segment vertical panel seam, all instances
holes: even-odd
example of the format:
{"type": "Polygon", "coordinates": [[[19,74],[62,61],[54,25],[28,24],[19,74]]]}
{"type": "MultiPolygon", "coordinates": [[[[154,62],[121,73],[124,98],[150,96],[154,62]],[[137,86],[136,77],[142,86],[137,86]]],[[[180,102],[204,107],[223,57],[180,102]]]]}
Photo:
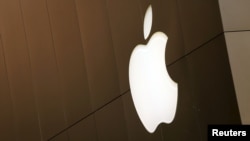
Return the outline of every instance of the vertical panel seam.
{"type": "Polygon", "coordinates": [[[105,3],[105,6],[103,10],[105,11],[104,13],[106,17],[107,15],[107,20],[108,30],[110,35],[110,39],[112,44],[111,44],[112,46],[113,56],[115,60],[116,75],[118,79],[118,83],[117,81],[119,88],[119,95],[121,95],[121,90],[120,79],[118,67],[118,62],[117,62],[118,60],[115,53],[115,47],[113,39],[112,30],[110,20],[110,16],[108,10],[107,0],[105,0],[104,5],[105,3]]]}
{"type": "MultiPolygon", "coordinates": [[[[83,42],[84,44],[83,36],[81,32],[81,30],[79,18],[79,12],[77,7],[76,0],[74,0],[75,11],[77,23],[78,28],[80,37],[81,47],[83,57],[81,57],[85,60],[81,61],[83,64],[86,73],[87,83],[88,87],[87,85],[89,98],[90,104],[89,102],[90,106],[89,104],[91,110],[89,111],[92,111],[92,105],[91,100],[92,102],[91,91],[90,86],[88,80],[89,80],[88,69],[85,67],[87,67],[86,64],[86,58],[84,52],[84,46],[83,42]]],[[[96,139],[98,141],[98,137],[97,136],[98,136],[97,131],[96,121],[94,116],[93,115],[94,119],[93,118],[94,122],[96,136],[96,139]]],[[[84,116],[82,120],[81,118],[79,122],[85,119],[84,116]]],[[[86,118],[88,117],[87,115],[86,118]]],[[[69,138],[70,140],[70,135],[69,138]]],[[[74,124],[73,125],[74,127],[74,124]]],[[[70,129],[70,126],[69,127],[70,129]]]]}
{"type": "MultiPolygon", "coordinates": [[[[14,121],[14,114],[15,116],[14,109],[14,100],[13,95],[11,91],[9,76],[7,68],[6,58],[5,56],[4,45],[2,40],[2,36],[0,32],[0,45],[2,49],[3,59],[3,61],[5,69],[7,79],[7,83],[10,97],[11,107],[12,112],[11,113],[12,121],[11,119],[12,123],[12,127],[15,128],[14,121]]],[[[17,141],[17,136],[15,136],[15,137],[17,141]]],[[[17,134],[13,131],[15,135],[17,134]]]]}
{"type": "MultiPolygon", "coordinates": [[[[63,92],[61,80],[61,75],[59,74],[61,74],[59,69],[58,60],[57,53],[56,55],[55,43],[53,35],[51,20],[51,17],[49,11],[48,5],[48,1],[46,0],[45,0],[47,13],[48,17],[50,32],[52,41],[52,44],[53,52],[55,56],[56,68],[58,73],[57,78],[58,83],[59,87],[57,88],[59,88],[58,92],[60,93],[58,94],[63,94],[63,92]]],[[[66,110],[65,105],[65,99],[62,95],[62,97],[60,97],[61,103],[62,110],[64,117],[65,125],[67,128],[68,123],[68,119],[67,118],[65,108],[66,110]]],[[[68,134],[67,132],[67,136],[68,138],[68,134]]]]}
{"type": "Polygon", "coordinates": [[[30,75],[31,83],[32,87],[32,91],[35,107],[36,111],[37,121],[39,126],[39,130],[41,139],[41,141],[43,141],[43,138],[41,126],[41,122],[40,115],[38,107],[37,97],[36,93],[34,89],[34,85],[33,74],[31,64],[31,59],[30,54],[29,45],[27,37],[27,33],[26,31],[25,24],[23,16],[23,11],[22,7],[21,0],[19,0],[20,13],[22,22],[23,29],[25,36],[26,48],[28,56],[28,63],[31,74],[30,75]]]}
{"type": "Polygon", "coordinates": [[[86,65],[86,60],[87,60],[86,56],[84,52],[85,52],[84,49],[84,44],[85,40],[84,42],[84,37],[81,31],[81,28],[79,18],[80,20],[79,15],[79,11],[77,7],[76,0],[73,1],[75,1],[76,13],[78,23],[80,35],[81,44],[83,55],[84,60],[83,62],[85,66],[86,75],[88,87],[89,95],[90,104],[91,112],[93,107],[92,100],[93,102],[92,92],[91,93],[92,89],[90,87],[89,81],[90,79],[88,73],[89,75],[89,72],[86,65]]]}

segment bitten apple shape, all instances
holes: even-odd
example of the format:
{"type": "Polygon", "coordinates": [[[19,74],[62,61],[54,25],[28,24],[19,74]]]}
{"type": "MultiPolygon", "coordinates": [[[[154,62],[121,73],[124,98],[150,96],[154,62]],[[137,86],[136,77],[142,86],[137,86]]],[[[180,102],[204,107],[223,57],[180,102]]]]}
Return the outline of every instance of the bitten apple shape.
{"type": "MultiPolygon", "coordinates": [[[[177,104],[178,90],[178,85],[170,77],[168,73],[166,68],[165,57],[165,51],[168,38],[164,33],[160,32],[155,32],[151,37],[147,44],[148,45],[137,45],[133,51],[130,58],[129,67],[129,80],[132,97],[135,107],[141,121],[148,132],[152,133],[156,130],[157,126],[161,123],[171,123],[175,116],[177,104]]],[[[151,29],[152,21],[152,9],[150,5],[145,15],[144,22],[144,35],[146,39],[151,29]],[[145,24],[149,18],[149,24],[145,24]],[[145,25],[147,26],[145,29],[145,25]]]]}

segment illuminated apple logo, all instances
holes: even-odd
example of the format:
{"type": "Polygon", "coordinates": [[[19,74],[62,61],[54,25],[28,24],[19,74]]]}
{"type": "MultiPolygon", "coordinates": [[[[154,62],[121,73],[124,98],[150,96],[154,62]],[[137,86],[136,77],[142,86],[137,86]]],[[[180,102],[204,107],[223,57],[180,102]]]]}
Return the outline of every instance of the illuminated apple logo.
{"type": "MultiPolygon", "coordinates": [[[[171,79],[168,73],[166,68],[165,57],[165,50],[167,42],[168,37],[164,33],[160,32],[155,32],[152,36],[147,45],[137,45],[134,49],[131,55],[129,65],[129,80],[132,97],[135,107],[141,121],[148,132],[152,133],[156,130],[157,126],[161,123],[171,123],[175,116],[177,104],[178,91],[178,87],[176,83],[171,79]]],[[[146,39],[150,32],[152,24],[152,9],[150,5],[146,12],[144,20],[144,38],[146,39]]]]}

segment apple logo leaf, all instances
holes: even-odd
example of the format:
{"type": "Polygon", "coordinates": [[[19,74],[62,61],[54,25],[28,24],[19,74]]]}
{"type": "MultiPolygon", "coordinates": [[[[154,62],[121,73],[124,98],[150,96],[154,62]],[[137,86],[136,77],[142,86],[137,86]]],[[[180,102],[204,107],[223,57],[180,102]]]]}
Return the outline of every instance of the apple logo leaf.
{"type": "Polygon", "coordinates": [[[146,40],[148,37],[150,33],[152,25],[152,8],[150,4],[146,11],[144,19],[144,39],[146,40]]]}

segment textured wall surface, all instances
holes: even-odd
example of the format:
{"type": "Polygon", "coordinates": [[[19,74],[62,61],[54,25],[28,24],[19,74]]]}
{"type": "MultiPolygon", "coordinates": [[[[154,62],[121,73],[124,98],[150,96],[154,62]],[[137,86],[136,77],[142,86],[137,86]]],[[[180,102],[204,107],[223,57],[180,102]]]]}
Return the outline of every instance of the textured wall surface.
{"type": "Polygon", "coordinates": [[[0,121],[0,140],[7,141],[129,141],[149,141],[182,140],[203,141],[207,140],[207,124],[237,124],[241,123],[228,56],[220,12],[218,0],[198,1],[194,0],[71,0],[0,0],[0,108],[1,112],[0,121]],[[134,47],[138,44],[146,44],[148,40],[143,40],[143,22],[144,14],[149,4],[152,4],[153,12],[153,26],[150,35],[157,31],[161,31],[167,34],[169,39],[167,44],[166,53],[167,67],[170,75],[179,85],[178,101],[176,117],[172,124],[161,124],[153,134],[148,133],[141,123],[136,113],[131,96],[128,80],[128,67],[130,55],[134,47]]]}

